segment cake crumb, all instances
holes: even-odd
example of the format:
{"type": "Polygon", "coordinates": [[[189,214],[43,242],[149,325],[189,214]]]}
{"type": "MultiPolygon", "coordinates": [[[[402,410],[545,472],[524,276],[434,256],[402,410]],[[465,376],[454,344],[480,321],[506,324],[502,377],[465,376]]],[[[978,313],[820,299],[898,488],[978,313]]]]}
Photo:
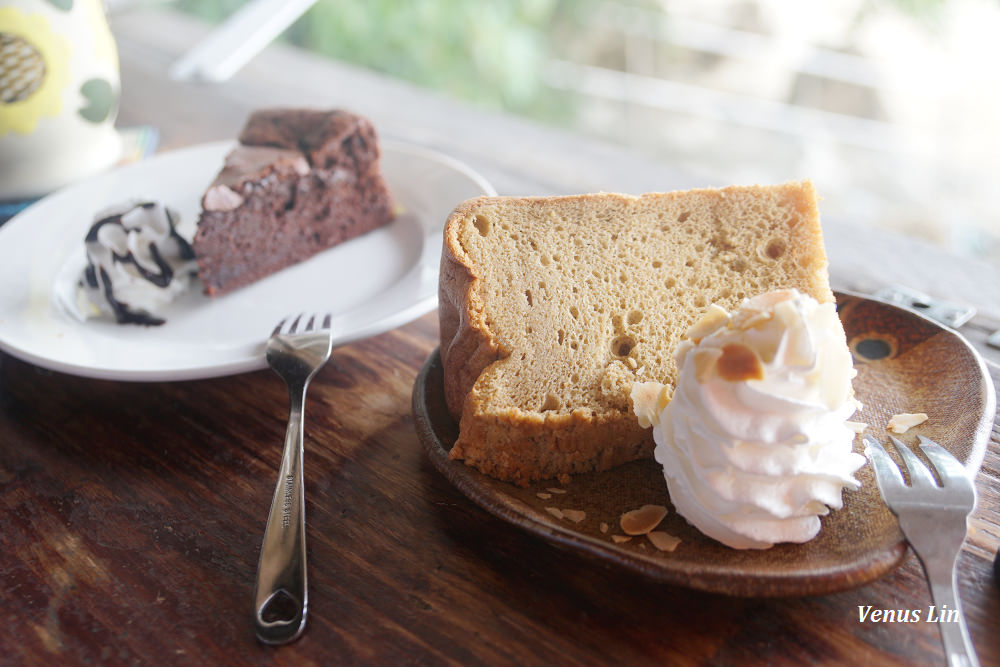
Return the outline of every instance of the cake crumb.
{"type": "Polygon", "coordinates": [[[614,534],[616,535],[612,535],[612,539],[615,543],[619,544],[627,542],[631,540],[631,536],[621,535],[614,534]]]}
{"type": "Polygon", "coordinates": [[[668,510],[663,506],[657,505],[645,505],[638,509],[622,514],[620,520],[620,524],[623,531],[628,535],[641,535],[646,534],[655,529],[666,515],[668,510]]]}
{"type": "Polygon", "coordinates": [[[563,509],[562,513],[565,518],[575,523],[579,523],[583,521],[586,517],[586,513],[585,511],[569,509],[563,509]]]}
{"type": "Polygon", "coordinates": [[[649,540],[658,550],[671,552],[675,550],[680,543],[681,539],[662,531],[650,531],[646,536],[649,540]]]}
{"type": "Polygon", "coordinates": [[[913,427],[923,423],[929,419],[927,413],[901,413],[893,416],[889,421],[887,429],[897,434],[902,434],[913,427]]]}
{"type": "Polygon", "coordinates": [[[568,485],[571,480],[571,476],[565,472],[561,474],[557,475],[557,479],[561,484],[568,485]]]}
{"type": "Polygon", "coordinates": [[[600,527],[600,531],[605,534],[606,534],[609,528],[609,525],[605,522],[601,522],[600,527]]]}
{"type": "Polygon", "coordinates": [[[536,494],[538,498],[543,499],[549,499],[553,496],[551,495],[553,494],[540,492],[536,494]]]}
{"type": "Polygon", "coordinates": [[[545,507],[544,510],[554,517],[558,519],[562,519],[563,515],[562,511],[558,508],[554,507],[545,507]]]}

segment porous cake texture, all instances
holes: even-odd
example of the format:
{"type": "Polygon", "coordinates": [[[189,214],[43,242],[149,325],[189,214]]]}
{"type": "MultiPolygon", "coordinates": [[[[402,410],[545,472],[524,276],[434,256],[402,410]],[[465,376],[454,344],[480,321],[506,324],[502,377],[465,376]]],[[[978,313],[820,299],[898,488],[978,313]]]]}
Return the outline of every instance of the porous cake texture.
{"type": "Polygon", "coordinates": [[[731,311],[745,298],[776,289],[796,288],[822,302],[832,301],[816,196],[812,183],[805,181],[772,186],[727,187],[634,196],[608,193],[548,198],[485,197],[466,201],[455,209],[446,224],[440,279],[439,310],[446,399],[449,410],[460,423],[460,435],[450,454],[492,476],[524,485],[537,480],[609,468],[653,453],[650,431],[639,427],[628,398],[634,382],[654,380],[673,386],[678,374],[673,351],[687,330],[713,302],[731,311]]]}
{"type": "Polygon", "coordinates": [[[340,110],[269,109],[253,113],[239,136],[239,145],[226,157],[225,166],[202,198],[202,212],[193,244],[205,293],[214,296],[225,294],[387,223],[393,218],[393,202],[379,167],[380,152],[374,125],[363,117],[340,110]]]}

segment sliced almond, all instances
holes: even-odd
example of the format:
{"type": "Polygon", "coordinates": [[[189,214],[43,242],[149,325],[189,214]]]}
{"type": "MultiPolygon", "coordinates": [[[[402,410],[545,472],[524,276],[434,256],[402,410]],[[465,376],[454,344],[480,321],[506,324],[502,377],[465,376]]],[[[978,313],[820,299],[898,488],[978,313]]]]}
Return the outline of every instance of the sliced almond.
{"type": "Polygon", "coordinates": [[[658,550],[671,552],[675,550],[680,543],[681,539],[662,531],[651,531],[646,536],[649,540],[658,550]]]}
{"type": "Polygon", "coordinates": [[[553,494],[540,492],[536,494],[538,498],[543,499],[551,499],[552,495],[553,494]]]}
{"type": "Polygon", "coordinates": [[[631,540],[631,536],[621,535],[612,535],[612,539],[614,542],[619,544],[627,542],[631,540]]]}
{"type": "Polygon", "coordinates": [[[902,413],[893,416],[889,421],[887,428],[895,433],[900,434],[904,433],[911,428],[923,423],[929,419],[927,413],[902,413]]]}
{"type": "Polygon", "coordinates": [[[729,323],[729,314],[725,309],[713,303],[702,318],[688,329],[686,333],[686,337],[696,342],[709,335],[729,323]]]}
{"type": "Polygon", "coordinates": [[[747,331],[754,328],[771,321],[775,312],[740,308],[742,309],[733,315],[728,325],[728,329],[747,331]]]}
{"type": "Polygon", "coordinates": [[[633,383],[630,395],[633,406],[633,410],[642,428],[648,428],[659,423],[659,416],[673,394],[672,387],[654,381],[633,383]]]}
{"type": "Polygon", "coordinates": [[[732,343],[723,346],[721,355],[716,364],[719,375],[724,380],[733,382],[764,379],[764,369],[760,359],[755,351],[748,346],[738,343],[732,343]]]}
{"type": "Polygon", "coordinates": [[[559,508],[553,507],[545,507],[544,510],[554,517],[558,519],[563,519],[563,512],[559,508]]]}
{"type": "Polygon", "coordinates": [[[691,356],[694,366],[696,379],[702,383],[707,381],[716,370],[716,365],[722,355],[722,351],[717,348],[699,348],[694,350],[691,356]]]}
{"type": "Polygon", "coordinates": [[[563,509],[562,513],[565,518],[575,523],[579,523],[583,521],[586,517],[586,513],[585,511],[569,509],[563,509]]]}
{"type": "Polygon", "coordinates": [[[683,360],[690,351],[696,347],[696,344],[690,340],[684,339],[679,342],[675,348],[674,353],[674,359],[679,363],[683,360]]]}
{"type": "Polygon", "coordinates": [[[772,319],[779,304],[795,298],[795,290],[779,290],[756,296],[744,303],[732,317],[729,325],[730,329],[748,330],[765,323],[772,319]]]}
{"type": "Polygon", "coordinates": [[[568,492],[564,489],[558,488],[548,488],[547,491],[551,493],[558,494],[564,494],[568,492]]]}
{"type": "Polygon", "coordinates": [[[600,525],[600,531],[605,534],[606,534],[609,528],[609,525],[605,522],[601,522],[600,525]]]}
{"type": "Polygon", "coordinates": [[[620,523],[622,530],[628,535],[641,535],[646,534],[655,529],[667,514],[667,510],[664,506],[656,505],[645,505],[638,509],[627,512],[621,516],[620,523]]]}
{"type": "Polygon", "coordinates": [[[845,425],[850,429],[859,434],[864,432],[868,425],[865,423],[853,421],[845,421],[845,425]]]}

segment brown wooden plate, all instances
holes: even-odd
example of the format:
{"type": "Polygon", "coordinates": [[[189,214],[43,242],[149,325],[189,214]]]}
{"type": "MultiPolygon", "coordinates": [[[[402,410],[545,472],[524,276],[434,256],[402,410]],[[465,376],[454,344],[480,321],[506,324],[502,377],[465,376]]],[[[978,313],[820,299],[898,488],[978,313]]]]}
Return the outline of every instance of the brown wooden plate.
{"type": "MultiPolygon", "coordinates": [[[[734,550],[704,536],[673,511],[660,467],[653,460],[630,463],[605,472],[577,475],[565,486],[552,479],[523,488],[491,478],[460,462],[448,460],[459,429],[445,407],[440,353],[433,352],[415,382],[413,405],[418,435],[435,466],[466,496],[493,514],[545,539],[667,583],[737,596],[783,596],[824,594],[860,586],[888,573],[904,561],[907,547],[897,522],[880,497],[869,465],[858,471],[862,489],[844,493],[845,507],[823,518],[823,528],[817,538],[803,545],[781,544],[767,550],[734,550]],[[683,540],[672,553],[659,551],[643,536],[618,544],[612,536],[621,534],[620,515],[646,504],[664,505],[672,510],[659,528],[683,540]],[[581,510],[585,517],[578,522],[550,511],[581,510]]],[[[869,424],[868,433],[886,442],[885,428],[892,415],[904,412],[926,412],[930,420],[899,437],[912,444],[920,433],[948,448],[974,476],[982,463],[995,410],[994,389],[980,355],[958,333],[905,309],[859,296],[838,293],[838,308],[859,373],[853,386],[864,407],[853,419],[869,424]]],[[[854,450],[864,451],[858,436],[854,450]]]]}

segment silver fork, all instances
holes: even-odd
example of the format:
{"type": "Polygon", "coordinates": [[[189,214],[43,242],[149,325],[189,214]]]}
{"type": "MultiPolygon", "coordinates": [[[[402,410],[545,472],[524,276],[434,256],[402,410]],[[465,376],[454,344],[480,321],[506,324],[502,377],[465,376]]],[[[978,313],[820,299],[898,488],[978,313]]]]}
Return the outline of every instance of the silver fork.
{"type": "Polygon", "coordinates": [[[307,387],[311,379],[330,357],[333,337],[330,328],[330,316],[326,314],[320,322],[317,315],[300,316],[280,322],[269,339],[266,348],[266,358],[269,365],[287,384],[290,400],[290,412],[279,474],[262,542],[254,594],[254,617],[256,636],[267,644],[283,644],[296,639],[305,627],[308,605],[303,470],[304,417],[303,409],[307,387]]]}
{"type": "Polygon", "coordinates": [[[958,593],[956,565],[958,556],[968,530],[968,516],[977,504],[975,487],[960,462],[946,450],[924,436],[918,436],[920,447],[935,468],[941,481],[939,487],[929,470],[906,445],[890,435],[908,470],[912,485],[906,486],[898,468],[881,444],[869,436],[865,436],[865,453],[872,464],[880,493],[891,511],[898,517],[901,530],[923,565],[929,583],[947,659],[949,665],[975,667],[979,665],[967,628],[958,593]]]}

